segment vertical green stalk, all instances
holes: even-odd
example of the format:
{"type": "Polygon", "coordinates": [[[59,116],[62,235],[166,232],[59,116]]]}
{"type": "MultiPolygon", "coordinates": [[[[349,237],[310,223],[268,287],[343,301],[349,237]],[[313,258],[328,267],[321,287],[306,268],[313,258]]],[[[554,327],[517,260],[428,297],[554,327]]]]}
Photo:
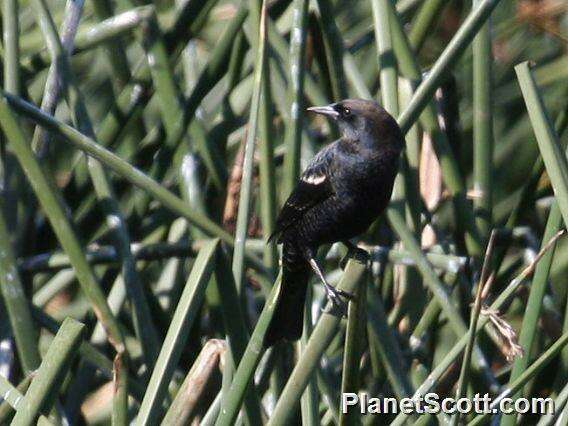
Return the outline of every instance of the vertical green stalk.
{"type": "MultiPolygon", "coordinates": [[[[324,313],[318,322],[301,357],[295,367],[285,387],[268,423],[271,426],[288,424],[290,419],[293,414],[302,394],[313,375],[323,354],[337,333],[341,319],[335,315],[324,313]]],[[[353,293],[366,276],[366,265],[356,260],[351,259],[348,263],[345,271],[337,288],[344,291],[353,293]]]]}
{"type": "MultiPolygon", "coordinates": [[[[319,398],[317,386],[317,380],[315,375],[309,382],[301,398],[301,411],[302,425],[307,426],[317,426],[320,424],[319,409],[319,398]]],[[[313,287],[309,286],[307,290],[306,299],[306,304],[304,308],[304,322],[303,333],[297,346],[298,359],[301,355],[305,350],[308,342],[313,330],[312,308],[313,298],[313,287]]],[[[281,393],[280,391],[278,397],[281,393]]]]}
{"type": "MultiPolygon", "coordinates": [[[[396,119],[399,114],[399,82],[397,66],[393,48],[391,24],[394,20],[389,11],[390,0],[372,0],[372,6],[374,21],[374,29],[377,48],[377,57],[379,64],[379,73],[382,103],[384,108],[396,119]]],[[[407,217],[409,226],[416,238],[420,237],[419,229],[420,205],[420,199],[417,190],[419,183],[417,179],[413,179],[407,155],[418,154],[416,144],[413,144],[414,152],[403,152],[401,162],[400,172],[395,182],[393,199],[400,201],[399,205],[408,213],[407,217]]],[[[403,294],[415,289],[420,293],[420,278],[415,269],[407,268],[400,268],[401,276],[401,286],[403,294]]],[[[415,315],[416,309],[409,309],[410,317],[413,326],[416,320],[415,315]]],[[[401,304],[406,302],[405,297],[401,299],[401,304]]],[[[416,308],[420,308],[420,304],[416,304],[416,308]]],[[[401,308],[407,308],[403,304],[401,308]]],[[[416,294],[412,296],[413,300],[416,294]]]]}
{"type": "Polygon", "coordinates": [[[377,49],[377,57],[379,64],[381,94],[383,106],[395,119],[399,114],[398,91],[398,78],[395,58],[392,45],[391,30],[388,5],[389,0],[372,0],[372,6],[374,23],[374,27],[377,49]]]}
{"type": "MultiPolygon", "coordinates": [[[[363,279],[360,283],[356,290],[355,300],[350,302],[348,308],[348,314],[344,350],[343,367],[341,387],[341,393],[357,393],[359,389],[360,378],[359,377],[359,368],[362,356],[364,351],[365,335],[367,292],[367,279],[363,279]]],[[[341,409],[338,414],[340,426],[354,425],[358,424],[358,416],[355,410],[351,410],[345,413],[341,409]]],[[[311,308],[310,304],[307,309],[311,308]]]]}
{"type": "MultiPolygon", "coordinates": [[[[473,108],[474,112],[473,131],[473,138],[474,160],[473,164],[474,188],[476,195],[474,199],[474,208],[477,225],[482,237],[486,239],[492,224],[493,188],[492,178],[493,172],[493,104],[492,93],[493,89],[492,66],[492,58],[491,23],[489,19],[478,32],[473,42],[473,108]]],[[[481,0],[474,0],[474,7],[479,4],[481,0]]]]}
{"type": "MultiPolygon", "coordinates": [[[[263,79],[263,90],[261,98],[260,125],[260,162],[259,166],[260,184],[260,197],[261,219],[262,223],[264,240],[268,241],[275,228],[277,212],[275,170],[273,141],[274,135],[272,131],[272,113],[270,89],[267,78],[263,79]]],[[[273,277],[276,277],[278,266],[278,253],[275,240],[267,242],[264,252],[264,261],[268,271],[272,272],[273,277]]],[[[270,69],[267,66],[266,71],[270,69]]]]}
{"type": "MultiPolygon", "coordinates": [[[[422,232],[421,215],[422,198],[420,193],[419,170],[422,131],[417,122],[405,136],[406,142],[406,149],[403,153],[401,160],[401,173],[404,178],[404,192],[397,198],[404,197],[405,201],[406,221],[417,241],[421,240],[422,232]]],[[[410,330],[417,324],[424,309],[427,298],[420,274],[415,268],[404,268],[404,279],[400,294],[400,304],[401,312],[405,312],[405,316],[408,320],[408,326],[410,330]]],[[[409,102],[412,95],[412,83],[408,80],[399,78],[399,92],[401,104],[405,105],[409,102]]],[[[391,30],[397,24],[389,12],[391,30]]],[[[389,8],[387,4],[387,13],[389,8]]]]}
{"type": "Polygon", "coordinates": [[[294,10],[290,46],[289,63],[290,71],[288,93],[290,109],[289,119],[286,130],[286,147],[284,185],[284,196],[287,196],[292,190],[300,174],[301,147],[304,111],[304,80],[306,64],[306,43],[308,0],[294,0],[294,10]]]}
{"type": "Polygon", "coordinates": [[[63,383],[64,376],[70,367],[72,358],[77,354],[84,325],[68,317],[63,323],[59,331],[50,346],[23,400],[19,405],[11,424],[15,426],[26,426],[35,424],[41,410],[48,411],[55,401],[58,390],[63,383]]]}
{"type": "Polygon", "coordinates": [[[2,7],[3,49],[4,47],[4,90],[15,95],[20,94],[20,65],[19,42],[19,27],[18,4],[18,0],[3,0],[2,7]]]}
{"type": "Polygon", "coordinates": [[[260,105],[260,100],[263,86],[262,82],[265,77],[264,73],[266,66],[266,6],[263,1],[262,10],[260,14],[258,37],[258,43],[255,62],[255,67],[252,98],[250,110],[250,114],[246,138],[243,165],[243,170],[240,189],[238,212],[235,236],[235,246],[233,254],[233,272],[239,293],[243,296],[244,276],[244,264],[245,244],[247,236],[252,198],[252,179],[254,171],[254,164],[253,164],[260,105]]]}
{"type": "MultiPolygon", "coordinates": [[[[21,92],[21,80],[19,39],[20,37],[18,0],[7,0],[2,2],[1,8],[2,18],[2,37],[4,53],[3,58],[0,59],[3,63],[3,86],[5,91],[14,95],[19,96],[21,92]]],[[[0,145],[2,149],[0,161],[0,183],[2,187],[2,197],[8,204],[17,203],[16,207],[10,211],[6,211],[6,222],[8,226],[15,225],[26,217],[28,208],[26,196],[29,190],[15,159],[9,149],[5,150],[6,141],[0,138],[0,145]]],[[[23,230],[16,229],[16,252],[21,244],[23,230]]]]}
{"type": "MultiPolygon", "coordinates": [[[[259,118],[259,143],[260,159],[259,166],[260,188],[260,201],[261,219],[264,239],[267,240],[274,230],[277,216],[276,183],[274,156],[274,135],[272,123],[272,100],[270,80],[270,68],[268,64],[269,40],[265,40],[266,47],[265,47],[263,71],[264,74],[261,83],[261,90],[259,118]]],[[[273,278],[277,275],[278,263],[278,254],[275,241],[271,241],[266,244],[264,252],[264,259],[267,269],[272,272],[273,278]]]]}
{"type": "Polygon", "coordinates": [[[5,206],[0,202],[0,287],[12,331],[15,341],[18,354],[24,374],[28,374],[35,370],[40,364],[41,360],[38,348],[38,334],[34,326],[29,309],[29,303],[25,295],[14,255],[10,243],[10,239],[3,211],[5,206]]]}

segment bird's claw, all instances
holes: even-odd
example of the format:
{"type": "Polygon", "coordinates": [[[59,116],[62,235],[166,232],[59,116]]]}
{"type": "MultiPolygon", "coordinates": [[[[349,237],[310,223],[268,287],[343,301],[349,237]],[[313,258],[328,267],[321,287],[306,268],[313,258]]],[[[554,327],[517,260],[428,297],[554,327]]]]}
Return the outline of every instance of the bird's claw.
{"type": "Polygon", "coordinates": [[[326,307],[321,311],[324,313],[336,315],[341,315],[342,317],[346,317],[347,311],[347,301],[354,299],[354,295],[339,289],[334,288],[330,285],[325,287],[327,298],[331,303],[326,305],[326,307]],[[346,301],[342,299],[348,299],[346,301]]]}
{"type": "Polygon", "coordinates": [[[334,290],[336,297],[339,296],[349,300],[354,300],[355,296],[351,293],[343,291],[344,290],[336,289],[334,287],[334,290]]]}
{"type": "Polygon", "coordinates": [[[347,263],[349,259],[353,259],[361,263],[367,264],[369,257],[368,252],[358,247],[354,246],[348,248],[348,252],[340,261],[340,269],[345,270],[347,263]]]}

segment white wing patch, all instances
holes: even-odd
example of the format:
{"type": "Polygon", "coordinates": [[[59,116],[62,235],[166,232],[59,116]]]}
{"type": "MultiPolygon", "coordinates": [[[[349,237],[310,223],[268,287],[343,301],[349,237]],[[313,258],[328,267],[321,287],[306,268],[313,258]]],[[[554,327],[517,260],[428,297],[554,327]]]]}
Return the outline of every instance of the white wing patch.
{"type": "Polygon", "coordinates": [[[316,185],[318,185],[322,183],[326,180],[326,176],[324,175],[314,175],[316,174],[312,175],[303,176],[301,180],[309,184],[316,185]]]}

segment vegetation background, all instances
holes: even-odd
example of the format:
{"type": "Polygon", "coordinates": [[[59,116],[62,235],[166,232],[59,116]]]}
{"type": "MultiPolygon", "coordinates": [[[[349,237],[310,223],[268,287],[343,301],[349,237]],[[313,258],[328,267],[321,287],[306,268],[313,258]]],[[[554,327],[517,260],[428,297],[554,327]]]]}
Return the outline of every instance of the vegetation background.
{"type": "Polygon", "coordinates": [[[568,242],[560,237],[568,216],[568,166],[564,152],[568,137],[568,4],[563,0],[307,0],[159,0],[2,0],[2,89],[0,99],[1,152],[0,273],[0,424],[213,424],[463,424],[489,421],[480,415],[364,416],[339,413],[340,392],[364,390],[373,395],[404,397],[435,391],[444,397],[480,394],[552,397],[556,403],[555,415],[492,418],[502,424],[565,425],[568,414],[568,242]],[[333,125],[303,112],[307,106],[327,104],[347,97],[374,98],[398,119],[408,141],[390,208],[360,241],[370,254],[369,268],[353,259],[340,268],[344,247],[327,247],[320,252],[330,281],[357,294],[346,319],[320,313],[326,298],[317,279],[309,295],[303,339],[265,351],[261,342],[278,296],[278,255],[276,245],[267,243],[279,207],[313,154],[338,134],[333,125]]]}

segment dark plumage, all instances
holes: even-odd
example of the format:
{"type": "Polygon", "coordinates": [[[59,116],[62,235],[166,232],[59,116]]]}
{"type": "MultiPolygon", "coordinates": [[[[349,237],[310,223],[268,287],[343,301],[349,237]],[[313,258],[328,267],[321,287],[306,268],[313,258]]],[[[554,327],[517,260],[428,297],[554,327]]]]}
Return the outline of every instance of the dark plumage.
{"type": "Polygon", "coordinates": [[[395,120],[375,102],[362,100],[345,100],[328,106],[307,108],[310,111],[328,116],[336,122],[341,132],[341,138],[321,150],[313,159],[301,176],[300,180],[280,212],[273,237],[283,244],[282,257],[283,279],[281,292],[274,316],[265,339],[266,346],[270,346],[281,339],[296,340],[302,335],[303,312],[306,290],[311,268],[315,271],[324,284],[329,299],[335,304],[348,295],[333,288],[326,282],[315,259],[319,245],[343,241],[351,248],[355,248],[348,240],[364,232],[381,213],[389,202],[398,166],[400,153],[404,145],[404,138],[395,120]]]}

